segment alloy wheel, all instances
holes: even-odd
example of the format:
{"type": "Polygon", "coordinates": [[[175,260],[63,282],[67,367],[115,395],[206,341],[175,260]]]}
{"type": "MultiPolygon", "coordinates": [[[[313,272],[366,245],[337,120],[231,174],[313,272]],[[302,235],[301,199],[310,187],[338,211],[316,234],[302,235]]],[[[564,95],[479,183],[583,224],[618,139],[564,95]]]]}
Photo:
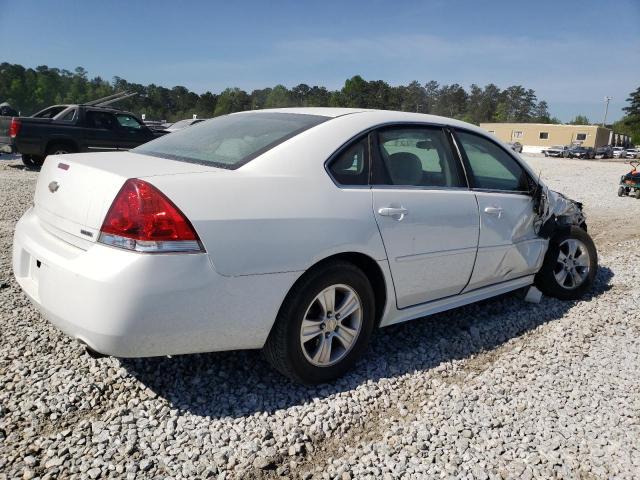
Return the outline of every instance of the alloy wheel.
{"type": "Polygon", "coordinates": [[[355,345],[363,324],[362,320],[363,310],[361,299],[353,288],[343,284],[335,284],[324,289],[314,298],[306,310],[300,329],[300,344],[305,357],[313,366],[324,367],[336,364],[344,358],[355,345]]]}
{"type": "Polygon", "coordinates": [[[554,276],[559,285],[566,289],[572,290],[582,285],[588,277],[590,268],[590,257],[586,246],[580,240],[573,238],[569,238],[560,243],[558,256],[554,270],[554,276]]]}

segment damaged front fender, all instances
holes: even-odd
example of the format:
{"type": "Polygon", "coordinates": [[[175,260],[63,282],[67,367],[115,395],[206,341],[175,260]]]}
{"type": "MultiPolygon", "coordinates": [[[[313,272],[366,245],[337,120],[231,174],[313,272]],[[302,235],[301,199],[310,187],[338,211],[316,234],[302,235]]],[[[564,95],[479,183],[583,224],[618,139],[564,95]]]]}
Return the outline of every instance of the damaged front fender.
{"type": "Polygon", "coordinates": [[[537,235],[546,239],[550,238],[558,229],[574,225],[579,226],[586,229],[585,217],[582,203],[570,199],[558,192],[554,191],[541,184],[535,197],[534,209],[536,216],[534,223],[534,228],[537,235]]]}

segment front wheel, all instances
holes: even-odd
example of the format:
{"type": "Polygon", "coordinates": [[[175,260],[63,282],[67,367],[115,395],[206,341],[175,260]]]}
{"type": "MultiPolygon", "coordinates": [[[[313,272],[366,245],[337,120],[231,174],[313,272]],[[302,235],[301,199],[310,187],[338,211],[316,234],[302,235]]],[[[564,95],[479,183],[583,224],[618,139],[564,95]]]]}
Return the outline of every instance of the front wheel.
{"type": "Polygon", "coordinates": [[[274,368],[289,378],[304,384],[317,384],[334,380],[348,371],[366,348],[374,327],[375,306],[373,290],[367,278],[362,271],[352,264],[341,261],[334,261],[309,272],[299,280],[289,293],[278,314],[276,321],[263,350],[264,355],[274,368]]]}
{"type": "Polygon", "coordinates": [[[640,199],[640,189],[636,189],[634,195],[636,199],[640,199]]]}
{"type": "Polygon", "coordinates": [[[563,300],[575,300],[581,298],[593,285],[598,266],[597,259],[597,250],[590,236],[582,228],[572,226],[559,232],[551,240],[542,267],[535,277],[535,284],[544,294],[563,300]]]}
{"type": "Polygon", "coordinates": [[[621,186],[618,189],[618,196],[621,197],[625,195],[626,191],[625,192],[625,187],[621,186]]]}

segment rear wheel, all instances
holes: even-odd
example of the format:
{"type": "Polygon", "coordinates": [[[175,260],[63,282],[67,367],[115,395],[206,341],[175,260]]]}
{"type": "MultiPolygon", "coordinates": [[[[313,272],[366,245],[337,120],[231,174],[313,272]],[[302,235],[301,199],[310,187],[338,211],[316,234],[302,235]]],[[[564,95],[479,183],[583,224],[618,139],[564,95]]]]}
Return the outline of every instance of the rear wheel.
{"type": "Polygon", "coordinates": [[[598,268],[597,259],[597,250],[590,236],[582,229],[575,226],[571,226],[552,237],[542,267],[535,277],[535,284],[546,295],[565,300],[573,300],[578,299],[591,288],[598,268]]]}
{"type": "Polygon", "coordinates": [[[334,380],[348,371],[366,348],[374,327],[375,307],[372,288],[365,274],[352,264],[336,260],[311,271],[299,280],[288,295],[279,312],[276,321],[263,350],[265,357],[278,371],[296,381],[306,384],[316,384],[334,380]]]}

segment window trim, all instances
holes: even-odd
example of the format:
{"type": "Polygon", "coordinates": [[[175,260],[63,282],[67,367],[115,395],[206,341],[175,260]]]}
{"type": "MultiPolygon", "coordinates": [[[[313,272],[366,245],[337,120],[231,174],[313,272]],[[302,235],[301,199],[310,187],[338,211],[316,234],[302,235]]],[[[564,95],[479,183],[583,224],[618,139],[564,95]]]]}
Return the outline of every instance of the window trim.
{"type": "MultiPolygon", "coordinates": [[[[456,132],[462,132],[480,137],[493,144],[508,155],[520,167],[527,177],[528,180],[531,185],[536,185],[539,183],[534,180],[530,173],[518,158],[493,139],[481,133],[469,129],[457,127],[452,127],[451,132],[453,139],[460,154],[464,165],[465,171],[472,172],[471,166],[466,153],[456,132]]],[[[470,190],[475,191],[489,193],[498,193],[520,195],[524,195],[532,197],[535,189],[531,189],[528,191],[513,190],[491,189],[476,187],[474,177],[470,174],[467,179],[470,190]]]]}

